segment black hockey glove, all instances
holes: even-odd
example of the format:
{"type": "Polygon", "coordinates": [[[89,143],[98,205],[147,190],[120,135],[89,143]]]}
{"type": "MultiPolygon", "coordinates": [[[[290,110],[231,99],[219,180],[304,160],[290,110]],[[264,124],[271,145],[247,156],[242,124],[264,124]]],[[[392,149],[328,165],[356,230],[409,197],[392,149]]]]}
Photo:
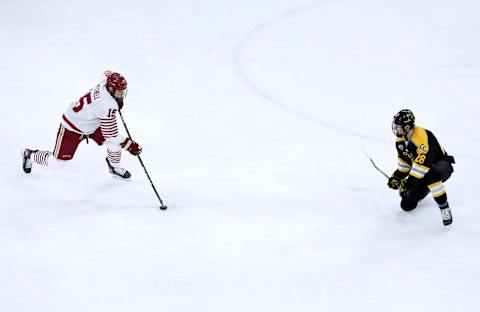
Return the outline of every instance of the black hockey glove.
{"type": "Polygon", "coordinates": [[[401,198],[405,198],[409,193],[409,192],[406,187],[407,178],[405,178],[400,181],[399,192],[399,194],[401,198]]]}
{"type": "Polygon", "coordinates": [[[399,189],[401,183],[401,179],[393,174],[389,179],[387,184],[389,188],[396,190],[399,189]]]}
{"type": "Polygon", "coordinates": [[[400,182],[408,176],[408,173],[406,173],[402,172],[397,169],[398,170],[395,170],[391,177],[389,179],[387,184],[389,188],[391,188],[395,190],[399,189],[402,182],[400,182]]]}

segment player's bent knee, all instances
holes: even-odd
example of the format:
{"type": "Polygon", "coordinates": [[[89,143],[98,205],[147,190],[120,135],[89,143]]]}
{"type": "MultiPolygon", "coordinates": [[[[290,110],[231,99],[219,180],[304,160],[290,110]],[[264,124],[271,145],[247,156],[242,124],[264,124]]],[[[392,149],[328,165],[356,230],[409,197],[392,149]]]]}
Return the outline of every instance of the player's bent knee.
{"type": "Polygon", "coordinates": [[[112,152],[118,152],[122,150],[122,148],[120,144],[108,142],[107,145],[107,149],[111,151],[112,152]]]}
{"type": "Polygon", "coordinates": [[[52,155],[48,160],[48,166],[54,168],[59,168],[64,166],[67,162],[67,161],[71,159],[71,158],[66,159],[56,158],[52,155]]]}
{"type": "Polygon", "coordinates": [[[417,205],[417,202],[408,200],[402,200],[401,203],[401,209],[403,209],[405,211],[410,211],[415,209],[417,205]]]}

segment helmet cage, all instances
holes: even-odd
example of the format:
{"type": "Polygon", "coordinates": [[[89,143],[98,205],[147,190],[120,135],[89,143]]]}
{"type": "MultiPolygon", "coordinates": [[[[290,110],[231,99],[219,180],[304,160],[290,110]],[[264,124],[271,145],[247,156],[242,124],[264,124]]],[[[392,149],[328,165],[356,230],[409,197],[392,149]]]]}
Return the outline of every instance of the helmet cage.
{"type": "Polygon", "coordinates": [[[415,117],[411,111],[407,109],[404,109],[397,113],[394,117],[391,125],[393,134],[399,137],[407,135],[410,130],[413,129],[415,122],[415,117]]]}
{"type": "Polygon", "coordinates": [[[112,96],[113,97],[118,100],[123,100],[126,96],[128,91],[127,86],[127,82],[125,78],[120,74],[118,73],[112,72],[108,74],[106,83],[108,91],[112,96]]]}
{"type": "Polygon", "coordinates": [[[111,88],[111,94],[114,98],[119,99],[124,99],[126,96],[128,92],[128,89],[125,89],[123,90],[111,88]]]}
{"type": "Polygon", "coordinates": [[[409,126],[404,127],[409,129],[403,129],[405,128],[400,125],[396,124],[395,121],[392,121],[392,131],[395,136],[399,137],[403,136],[410,130],[410,126],[409,126]]]}

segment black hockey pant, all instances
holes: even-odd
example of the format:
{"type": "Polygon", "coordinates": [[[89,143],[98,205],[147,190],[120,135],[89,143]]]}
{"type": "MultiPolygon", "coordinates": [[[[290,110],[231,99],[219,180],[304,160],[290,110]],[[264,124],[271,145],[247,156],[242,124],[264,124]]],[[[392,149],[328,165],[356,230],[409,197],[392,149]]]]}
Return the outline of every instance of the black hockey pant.
{"type": "Polygon", "coordinates": [[[430,191],[427,185],[440,181],[444,182],[449,179],[453,171],[453,166],[449,161],[441,160],[434,165],[415,188],[406,192],[406,196],[402,198],[401,204],[401,208],[406,211],[409,211],[415,209],[419,201],[426,197],[430,191]]]}

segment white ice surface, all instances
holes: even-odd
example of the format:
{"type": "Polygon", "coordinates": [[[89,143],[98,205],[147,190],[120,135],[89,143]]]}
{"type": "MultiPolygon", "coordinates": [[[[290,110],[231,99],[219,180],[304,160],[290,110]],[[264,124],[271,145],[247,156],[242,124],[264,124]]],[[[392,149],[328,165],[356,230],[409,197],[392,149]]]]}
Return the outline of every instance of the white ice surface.
{"type": "Polygon", "coordinates": [[[103,311],[313,311],[332,312],[479,311],[480,213],[474,184],[480,174],[479,165],[480,2],[476,0],[351,0],[311,1],[291,0],[119,1],[1,0],[0,9],[1,164],[0,193],[0,312],[103,311]],[[36,165],[28,176],[20,168],[20,149],[24,147],[52,150],[61,113],[69,103],[89,89],[106,69],[118,70],[128,78],[129,92],[123,113],[134,138],[144,147],[143,159],[162,198],[171,208],[162,212],[138,161],[125,153],[122,164],[134,174],[130,183],[110,178],[104,161],[106,149],[82,143],[73,161],[55,172],[36,165]],[[443,228],[439,211],[431,196],[410,214],[399,210],[399,196],[387,188],[385,178],[375,171],[361,151],[366,149],[389,175],[397,167],[390,125],[392,116],[401,108],[412,108],[420,125],[432,130],[457,161],[452,179],[445,183],[455,222],[450,232],[443,228]]]}

